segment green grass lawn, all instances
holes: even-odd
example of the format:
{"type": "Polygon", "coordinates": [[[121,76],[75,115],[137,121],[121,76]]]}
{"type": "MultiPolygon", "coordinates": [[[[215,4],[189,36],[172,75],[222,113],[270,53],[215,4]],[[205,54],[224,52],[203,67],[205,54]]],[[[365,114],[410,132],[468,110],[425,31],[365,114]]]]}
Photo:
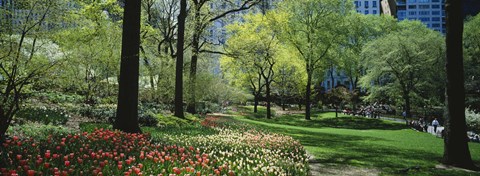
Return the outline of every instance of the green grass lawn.
{"type": "MultiPolygon", "coordinates": [[[[335,113],[328,113],[314,113],[311,121],[305,121],[303,114],[293,115],[284,115],[273,119],[255,118],[249,115],[240,116],[236,116],[235,119],[242,121],[273,132],[285,134],[291,136],[300,141],[311,154],[315,156],[316,160],[321,163],[325,164],[338,166],[340,168],[344,165],[350,165],[362,167],[379,169],[383,174],[390,175],[402,174],[425,175],[480,175],[479,173],[472,173],[461,171],[448,171],[435,169],[435,165],[439,165],[443,154],[443,140],[432,135],[405,128],[404,124],[374,119],[341,115],[335,119],[335,113]],[[420,167],[420,170],[412,170],[405,173],[400,170],[416,166],[420,167]]],[[[471,154],[476,163],[480,165],[480,144],[476,143],[470,143],[471,154]]]]}

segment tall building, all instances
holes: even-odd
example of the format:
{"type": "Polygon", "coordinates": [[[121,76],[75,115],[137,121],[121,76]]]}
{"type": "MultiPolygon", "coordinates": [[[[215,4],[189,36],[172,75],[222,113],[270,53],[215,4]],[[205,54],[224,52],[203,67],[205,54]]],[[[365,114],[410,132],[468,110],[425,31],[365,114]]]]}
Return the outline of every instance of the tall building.
{"type": "Polygon", "coordinates": [[[404,20],[418,20],[425,24],[428,28],[444,33],[446,32],[445,23],[445,11],[444,0],[397,0],[397,17],[399,21],[404,20]]]}
{"type": "Polygon", "coordinates": [[[359,13],[369,15],[367,14],[372,14],[376,15],[380,14],[381,11],[380,8],[381,7],[380,0],[355,0],[354,3],[356,10],[359,13]]]}

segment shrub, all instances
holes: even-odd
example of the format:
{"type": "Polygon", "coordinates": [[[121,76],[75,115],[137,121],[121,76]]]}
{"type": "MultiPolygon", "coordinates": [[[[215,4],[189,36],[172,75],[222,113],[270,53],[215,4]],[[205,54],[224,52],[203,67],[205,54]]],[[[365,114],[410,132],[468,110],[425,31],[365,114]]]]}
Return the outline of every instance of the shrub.
{"type": "Polygon", "coordinates": [[[28,121],[42,123],[46,125],[50,124],[55,125],[62,125],[66,123],[70,117],[71,116],[66,113],[66,111],[60,108],[55,107],[39,106],[33,106],[29,105],[21,109],[15,116],[17,118],[28,121]]]}
{"type": "Polygon", "coordinates": [[[189,121],[185,119],[182,119],[174,116],[168,115],[158,114],[157,113],[156,118],[158,121],[158,126],[165,127],[176,127],[187,126],[189,125],[189,121]]]}
{"type": "Polygon", "coordinates": [[[22,138],[31,138],[39,140],[43,140],[47,138],[47,136],[52,135],[65,136],[63,135],[69,134],[72,130],[68,128],[60,126],[52,125],[45,125],[43,124],[30,122],[22,125],[16,125],[12,126],[8,129],[7,134],[9,134],[12,136],[18,136],[22,138]]]}
{"type": "Polygon", "coordinates": [[[465,111],[466,120],[468,129],[476,132],[480,132],[480,114],[475,113],[473,110],[467,109],[465,111]]]}
{"type": "Polygon", "coordinates": [[[147,112],[143,114],[139,114],[138,121],[139,119],[139,124],[142,126],[156,127],[159,122],[156,116],[153,112],[147,112]]]}

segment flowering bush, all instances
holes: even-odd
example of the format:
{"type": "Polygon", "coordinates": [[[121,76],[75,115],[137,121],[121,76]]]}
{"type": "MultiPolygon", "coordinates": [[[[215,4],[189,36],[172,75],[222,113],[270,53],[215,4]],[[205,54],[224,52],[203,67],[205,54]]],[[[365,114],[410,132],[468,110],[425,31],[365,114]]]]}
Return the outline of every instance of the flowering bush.
{"type": "Polygon", "coordinates": [[[66,123],[70,117],[71,116],[66,113],[66,111],[60,108],[55,107],[39,106],[26,106],[16,113],[15,117],[18,118],[29,121],[41,123],[48,125],[48,124],[55,125],[61,125],[66,123]]]}
{"type": "Polygon", "coordinates": [[[227,165],[218,166],[218,162],[211,158],[209,154],[203,153],[193,147],[182,147],[175,145],[160,145],[151,143],[150,138],[148,134],[129,134],[117,131],[98,129],[91,133],[71,134],[64,136],[55,136],[51,135],[43,141],[38,141],[32,138],[22,139],[15,136],[7,140],[2,144],[4,149],[1,154],[4,163],[0,171],[4,175],[26,175],[30,176],[37,175],[148,175],[152,174],[159,175],[173,174],[180,175],[204,175],[207,173],[212,173],[224,175],[236,175],[227,165]]]}
{"type": "Polygon", "coordinates": [[[476,131],[477,133],[480,132],[480,114],[475,113],[473,110],[467,109],[465,111],[467,126],[469,129],[470,130],[476,131]]]}

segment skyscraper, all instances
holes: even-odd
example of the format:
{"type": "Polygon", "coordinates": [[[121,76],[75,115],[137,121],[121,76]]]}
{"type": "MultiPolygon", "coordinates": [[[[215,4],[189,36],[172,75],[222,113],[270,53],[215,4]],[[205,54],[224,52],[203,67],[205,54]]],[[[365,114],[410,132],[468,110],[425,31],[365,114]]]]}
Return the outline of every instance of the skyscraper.
{"type": "Polygon", "coordinates": [[[376,15],[380,14],[380,6],[381,8],[380,0],[355,0],[354,3],[356,9],[358,13],[367,14],[365,15],[372,14],[376,15]]]}
{"type": "Polygon", "coordinates": [[[397,17],[399,21],[404,20],[418,20],[425,24],[429,28],[440,32],[445,33],[445,15],[444,0],[397,0],[397,17]]]}

